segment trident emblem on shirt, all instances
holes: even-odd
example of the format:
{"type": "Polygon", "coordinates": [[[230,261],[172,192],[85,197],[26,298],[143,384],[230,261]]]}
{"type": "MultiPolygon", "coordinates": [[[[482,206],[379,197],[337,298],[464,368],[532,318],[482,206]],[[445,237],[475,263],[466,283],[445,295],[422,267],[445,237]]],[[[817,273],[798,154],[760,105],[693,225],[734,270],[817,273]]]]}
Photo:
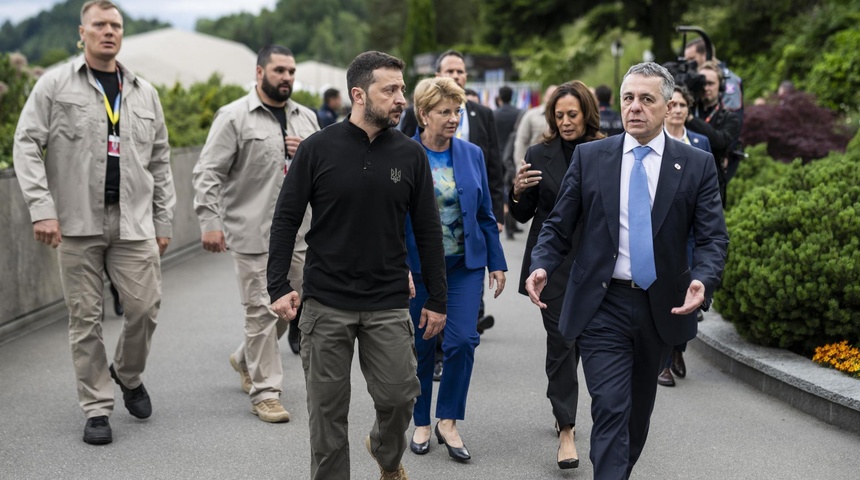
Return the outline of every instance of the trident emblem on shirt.
{"type": "Polygon", "coordinates": [[[400,170],[395,168],[396,169],[391,169],[391,179],[395,184],[399,182],[401,180],[401,176],[402,174],[400,170]]]}

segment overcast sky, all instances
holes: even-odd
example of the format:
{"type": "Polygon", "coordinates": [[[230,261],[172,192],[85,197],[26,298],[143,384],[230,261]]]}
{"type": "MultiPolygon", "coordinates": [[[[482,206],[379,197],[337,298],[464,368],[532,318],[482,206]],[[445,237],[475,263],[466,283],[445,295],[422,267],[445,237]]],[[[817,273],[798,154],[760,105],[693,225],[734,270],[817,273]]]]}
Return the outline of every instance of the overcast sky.
{"type": "MultiPolygon", "coordinates": [[[[273,10],[277,0],[112,0],[117,4],[129,15],[136,19],[144,18],[148,19],[155,18],[172,24],[177,28],[192,31],[198,18],[216,18],[229,14],[243,11],[256,14],[264,7],[273,10]]],[[[0,24],[8,20],[16,24],[25,19],[34,15],[43,10],[48,9],[60,0],[0,0],[0,24]]]]}

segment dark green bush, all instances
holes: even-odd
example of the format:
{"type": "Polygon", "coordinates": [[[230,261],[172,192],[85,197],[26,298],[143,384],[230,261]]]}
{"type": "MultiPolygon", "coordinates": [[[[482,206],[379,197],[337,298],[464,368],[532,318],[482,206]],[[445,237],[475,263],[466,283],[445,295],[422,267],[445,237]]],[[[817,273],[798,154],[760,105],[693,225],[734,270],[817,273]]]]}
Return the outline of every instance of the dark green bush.
{"type": "Polygon", "coordinates": [[[11,54],[0,54],[0,170],[11,167],[14,135],[20,113],[23,107],[30,89],[34,82],[33,76],[24,56],[20,54],[15,53],[11,54]]]}
{"type": "Polygon", "coordinates": [[[722,287],[716,294],[715,305],[724,317],[732,321],[744,337],[757,344],[787,348],[803,353],[812,351],[816,346],[846,339],[855,343],[860,337],[860,191],[860,151],[850,149],[846,154],[832,154],[826,158],[804,166],[796,162],[787,167],[781,178],[764,187],[755,188],[746,193],[726,215],[731,242],[722,287]]]}
{"type": "Polygon", "coordinates": [[[774,161],[766,152],[768,144],[759,144],[746,149],[747,157],[740,162],[737,172],[728,185],[726,210],[730,209],[737,205],[746,193],[757,187],[770,185],[784,176],[785,172],[790,168],[786,163],[774,161]]]}

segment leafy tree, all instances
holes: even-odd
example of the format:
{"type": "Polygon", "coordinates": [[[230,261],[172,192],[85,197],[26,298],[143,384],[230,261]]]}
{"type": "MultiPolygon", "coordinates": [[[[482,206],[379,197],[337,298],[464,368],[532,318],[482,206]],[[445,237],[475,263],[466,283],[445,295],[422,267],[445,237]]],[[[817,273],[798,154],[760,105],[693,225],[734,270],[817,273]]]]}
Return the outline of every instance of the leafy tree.
{"type": "Polygon", "coordinates": [[[300,0],[280,0],[273,11],[264,10],[260,15],[242,14],[230,15],[214,20],[200,20],[195,27],[198,31],[243,43],[255,51],[267,44],[277,43],[289,47],[299,60],[316,59],[343,66],[349,63],[355,56],[366,48],[368,34],[366,0],[315,0],[311,2],[300,0]]]}
{"type": "Polygon", "coordinates": [[[436,18],[435,9],[432,0],[408,0],[406,28],[405,37],[401,49],[404,59],[408,64],[412,64],[413,58],[416,54],[435,51],[436,47],[436,18]]]}

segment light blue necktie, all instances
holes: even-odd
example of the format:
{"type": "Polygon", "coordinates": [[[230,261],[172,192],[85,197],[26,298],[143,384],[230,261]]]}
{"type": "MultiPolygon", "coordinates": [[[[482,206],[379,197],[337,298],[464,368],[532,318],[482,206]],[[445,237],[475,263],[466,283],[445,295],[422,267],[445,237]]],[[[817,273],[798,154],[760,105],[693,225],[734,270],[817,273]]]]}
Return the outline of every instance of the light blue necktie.
{"type": "Polygon", "coordinates": [[[635,159],[630,178],[628,204],[629,243],[632,279],[638,286],[647,290],[656,279],[656,273],[653,249],[653,241],[651,219],[651,206],[647,175],[642,161],[652,149],[647,146],[638,146],[633,149],[633,154],[635,159]]]}

